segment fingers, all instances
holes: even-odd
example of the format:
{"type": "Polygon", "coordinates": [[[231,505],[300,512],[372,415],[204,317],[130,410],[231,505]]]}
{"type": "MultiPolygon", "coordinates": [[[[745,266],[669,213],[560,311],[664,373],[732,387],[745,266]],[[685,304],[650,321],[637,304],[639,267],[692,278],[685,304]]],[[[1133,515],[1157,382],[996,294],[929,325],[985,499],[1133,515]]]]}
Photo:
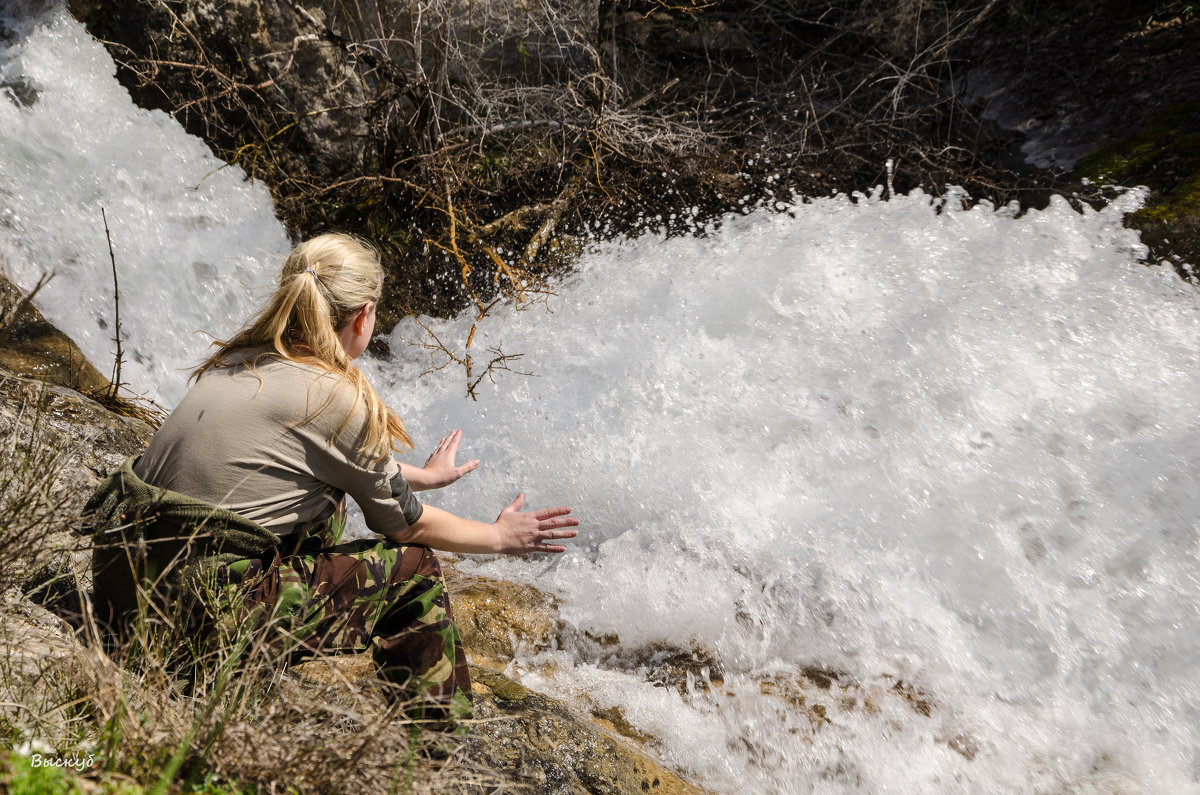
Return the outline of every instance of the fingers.
{"type": "Polygon", "coordinates": [[[465,463],[458,467],[458,476],[460,477],[478,468],[480,461],[476,459],[465,463]]]}
{"type": "Polygon", "coordinates": [[[456,454],[462,439],[462,431],[456,429],[440,439],[439,443],[431,457],[435,456],[448,454],[453,458],[456,454]]]}
{"type": "Polygon", "coordinates": [[[519,493],[516,497],[502,512],[518,512],[523,505],[524,501],[524,497],[523,493],[519,493]]]}
{"type": "Polygon", "coordinates": [[[534,517],[539,520],[544,520],[566,515],[571,513],[571,507],[561,506],[559,507],[554,507],[541,509],[534,513],[534,517]]]}
{"type": "Polygon", "coordinates": [[[577,536],[577,531],[573,530],[551,530],[540,533],[541,537],[538,543],[546,540],[565,539],[573,538],[577,536]]]}
{"type": "Polygon", "coordinates": [[[576,537],[578,531],[572,530],[540,530],[538,534],[539,538],[533,544],[530,551],[538,552],[561,553],[566,551],[566,547],[556,544],[547,543],[548,541],[560,539],[567,539],[576,537]]]}
{"type": "Polygon", "coordinates": [[[579,519],[571,516],[566,518],[558,518],[538,521],[537,529],[540,531],[549,531],[565,527],[577,527],[580,523],[579,519]]]}

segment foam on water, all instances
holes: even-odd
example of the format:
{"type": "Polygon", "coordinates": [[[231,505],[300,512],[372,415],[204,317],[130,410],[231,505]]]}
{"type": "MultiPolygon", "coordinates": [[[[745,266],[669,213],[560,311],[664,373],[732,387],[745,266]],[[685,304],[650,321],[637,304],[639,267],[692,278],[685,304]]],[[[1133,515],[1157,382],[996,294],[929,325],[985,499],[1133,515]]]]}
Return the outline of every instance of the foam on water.
{"type": "MultiPolygon", "coordinates": [[[[1120,218],[1138,199],[1130,194],[1102,211],[1078,214],[1063,200],[1017,218],[1010,208],[943,206],[919,192],[889,201],[834,198],[732,220],[708,237],[609,244],[587,257],[549,307],[496,317],[482,326],[474,348],[500,343],[537,377],[505,376],[467,401],[462,373],[447,369],[413,382],[423,363],[412,324],[392,334],[396,361],[379,365],[376,377],[426,445],[443,429],[461,426],[483,467],[441,504],[477,518],[493,514],[523,487],[533,504],[572,504],[585,524],[575,550],[554,561],[496,560],[483,569],[554,590],[574,638],[619,637],[616,647],[566,640],[559,651],[523,662],[532,681],[598,709],[618,707],[635,728],[658,739],[661,754],[720,789],[781,791],[1086,790],[1178,791],[1196,787],[1200,630],[1197,524],[1200,496],[1190,481],[1200,462],[1200,296],[1165,268],[1138,265],[1144,250],[1120,218]],[[720,673],[719,686],[672,690],[650,685],[663,649],[689,650],[720,673]],[[768,682],[797,681],[811,667],[840,674],[822,726],[768,682]]],[[[434,326],[441,339],[465,339],[470,319],[434,326]]]]}
{"type": "Polygon", "coordinates": [[[215,158],[202,141],[188,135],[167,114],[137,108],[115,77],[112,58],[58,3],[29,1],[9,3],[0,15],[0,258],[11,280],[29,290],[43,272],[59,271],[35,302],[50,321],[69,331],[87,357],[104,371],[113,362],[113,284],[101,208],[107,213],[121,282],[123,340],[127,359],[122,374],[133,390],[172,405],[184,394],[180,372],[199,357],[208,343],[197,331],[228,335],[245,319],[258,297],[246,287],[263,287],[275,277],[278,257],[290,247],[265,186],[247,183],[244,172],[215,158]]]}

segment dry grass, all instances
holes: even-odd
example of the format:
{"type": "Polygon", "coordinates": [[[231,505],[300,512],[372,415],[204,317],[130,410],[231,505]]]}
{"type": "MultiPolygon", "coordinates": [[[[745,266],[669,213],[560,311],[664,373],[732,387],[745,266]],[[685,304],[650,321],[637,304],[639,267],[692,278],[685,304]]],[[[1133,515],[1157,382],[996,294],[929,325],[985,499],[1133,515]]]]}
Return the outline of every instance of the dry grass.
{"type": "Polygon", "coordinates": [[[77,759],[92,758],[96,763],[80,774],[82,781],[105,786],[124,781],[152,793],[185,792],[214,787],[219,791],[366,793],[475,791],[496,779],[455,756],[459,741],[439,728],[420,725],[405,715],[405,705],[387,697],[384,684],[372,678],[356,682],[340,674],[337,659],[326,660],[333,677],[323,683],[290,671],[268,647],[265,631],[246,631],[203,652],[195,666],[185,662],[192,639],[179,637],[169,625],[149,620],[140,622],[131,642],[106,654],[94,624],[86,620],[74,637],[30,625],[28,604],[10,606],[3,619],[8,632],[0,641],[0,688],[5,702],[3,728],[11,744],[34,741],[49,755],[77,759]]]}
{"type": "Polygon", "coordinates": [[[45,560],[47,539],[62,535],[70,525],[69,496],[54,488],[58,473],[66,456],[62,449],[45,443],[43,439],[39,405],[25,404],[18,409],[11,431],[0,447],[0,590],[10,587],[28,574],[35,561],[45,560]]]}

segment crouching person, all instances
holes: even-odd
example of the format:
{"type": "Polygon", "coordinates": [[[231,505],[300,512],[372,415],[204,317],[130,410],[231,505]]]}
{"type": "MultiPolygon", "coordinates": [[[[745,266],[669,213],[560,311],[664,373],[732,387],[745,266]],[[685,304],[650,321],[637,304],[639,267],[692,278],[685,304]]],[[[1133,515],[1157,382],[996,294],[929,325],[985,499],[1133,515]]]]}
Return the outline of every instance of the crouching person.
{"type": "Polygon", "coordinates": [[[371,338],[383,277],[377,254],[356,238],[328,233],[298,245],[285,262],[279,286],[266,305],[232,340],[214,342],[215,352],[192,373],[193,387],[157,432],[146,451],[109,476],[88,505],[95,534],[94,575],[96,616],[119,633],[138,609],[139,593],[200,635],[225,622],[244,627],[266,623],[276,631],[277,648],[293,660],[325,652],[372,652],[380,676],[396,684],[424,716],[458,721],[471,715],[470,678],[435,552],[523,554],[566,551],[553,541],[574,537],[578,522],[565,507],[523,513],[521,494],[491,523],[469,520],[421,503],[413,492],[447,486],[475,468],[479,462],[456,463],[461,433],[447,435],[422,468],[399,463],[391,452],[413,447],[404,425],[353,364],[371,338]],[[376,538],[349,542],[343,539],[345,494],[354,498],[376,538]]]}

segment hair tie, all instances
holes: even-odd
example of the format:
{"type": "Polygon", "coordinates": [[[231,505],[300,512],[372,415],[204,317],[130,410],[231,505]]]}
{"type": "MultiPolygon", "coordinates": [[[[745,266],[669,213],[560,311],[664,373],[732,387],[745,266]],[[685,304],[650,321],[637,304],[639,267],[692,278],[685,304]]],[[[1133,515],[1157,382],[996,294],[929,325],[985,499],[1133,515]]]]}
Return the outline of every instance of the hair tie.
{"type": "Polygon", "coordinates": [[[311,274],[314,278],[318,278],[318,274],[312,269],[308,269],[304,272],[311,274]]]}

